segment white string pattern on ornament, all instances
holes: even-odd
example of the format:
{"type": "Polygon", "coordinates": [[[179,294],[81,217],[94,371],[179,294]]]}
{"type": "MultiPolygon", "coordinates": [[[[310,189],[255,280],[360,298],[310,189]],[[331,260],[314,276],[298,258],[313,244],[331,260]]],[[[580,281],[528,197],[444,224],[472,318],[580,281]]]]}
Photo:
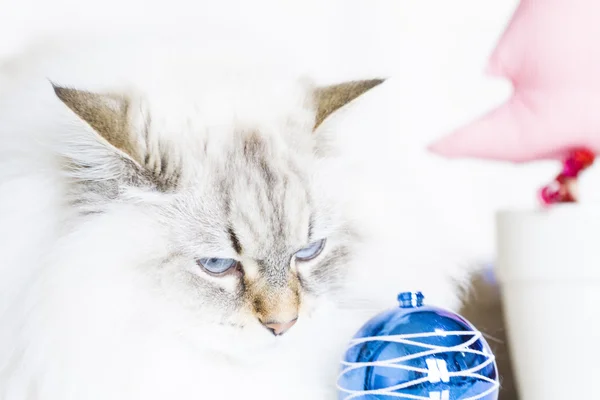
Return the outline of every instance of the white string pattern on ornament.
{"type": "Polygon", "coordinates": [[[348,344],[348,349],[360,344],[377,341],[397,343],[421,347],[428,350],[392,359],[370,362],[354,362],[342,361],[342,365],[346,366],[339,375],[337,387],[341,392],[348,393],[344,400],[349,400],[368,395],[375,395],[416,400],[432,400],[432,396],[426,397],[399,393],[395,391],[423,383],[430,382],[429,372],[431,370],[400,364],[413,359],[449,352],[461,352],[481,355],[487,359],[481,364],[463,371],[446,372],[447,378],[475,378],[492,384],[488,390],[476,395],[462,400],[480,400],[497,390],[499,386],[498,382],[477,372],[495,362],[495,356],[491,353],[484,352],[470,348],[471,345],[483,338],[481,332],[477,331],[468,332],[462,331],[450,331],[448,332],[432,332],[398,335],[366,337],[354,339],[348,344]],[[347,372],[366,367],[379,367],[394,368],[423,373],[425,377],[389,387],[378,389],[357,391],[340,386],[339,381],[347,372]],[[471,339],[454,346],[447,346],[433,345],[420,342],[410,339],[418,339],[432,337],[463,336],[472,336],[471,339]]]}

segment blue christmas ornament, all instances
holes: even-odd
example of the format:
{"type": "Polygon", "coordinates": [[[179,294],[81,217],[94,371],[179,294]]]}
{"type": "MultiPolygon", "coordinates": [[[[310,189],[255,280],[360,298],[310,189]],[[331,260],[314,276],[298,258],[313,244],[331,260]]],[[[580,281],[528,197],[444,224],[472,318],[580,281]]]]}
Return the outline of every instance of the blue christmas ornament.
{"type": "Polygon", "coordinates": [[[389,400],[396,399],[429,400],[497,400],[499,385],[495,358],[482,334],[461,316],[443,309],[422,304],[425,297],[419,292],[405,292],[398,296],[400,307],[386,311],[374,317],[362,327],[351,341],[343,361],[338,381],[339,400],[389,400]]]}

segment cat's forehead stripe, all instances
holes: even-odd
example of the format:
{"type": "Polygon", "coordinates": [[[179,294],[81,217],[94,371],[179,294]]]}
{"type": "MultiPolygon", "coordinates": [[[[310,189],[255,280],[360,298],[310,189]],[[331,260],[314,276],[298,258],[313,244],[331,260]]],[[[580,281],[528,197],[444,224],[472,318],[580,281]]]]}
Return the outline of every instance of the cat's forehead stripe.
{"type": "Polygon", "coordinates": [[[265,139],[260,136],[258,132],[253,131],[245,135],[243,146],[243,151],[246,162],[258,168],[258,169],[268,188],[272,189],[272,186],[276,183],[277,179],[276,175],[268,161],[269,155],[269,149],[265,139]]]}
{"type": "Polygon", "coordinates": [[[228,230],[229,237],[233,247],[237,254],[240,255],[242,254],[242,247],[239,240],[232,227],[230,226],[228,230]]]}

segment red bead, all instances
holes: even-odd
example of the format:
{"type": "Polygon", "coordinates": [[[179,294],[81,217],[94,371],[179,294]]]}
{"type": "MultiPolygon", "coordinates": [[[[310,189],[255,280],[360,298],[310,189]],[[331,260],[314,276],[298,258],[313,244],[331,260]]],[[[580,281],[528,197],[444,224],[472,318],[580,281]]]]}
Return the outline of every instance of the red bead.
{"type": "Polygon", "coordinates": [[[570,153],[566,158],[563,163],[563,174],[564,174],[570,177],[577,177],[580,172],[592,165],[595,159],[594,153],[589,150],[581,148],[583,149],[576,149],[570,152],[570,153]]]}
{"type": "Polygon", "coordinates": [[[573,150],[572,158],[582,165],[582,169],[584,169],[590,166],[594,163],[595,159],[595,154],[591,151],[587,149],[578,149],[574,151],[573,150]]]}
{"type": "Polygon", "coordinates": [[[560,201],[560,191],[561,185],[556,182],[554,182],[542,188],[539,193],[540,198],[543,204],[547,205],[554,204],[560,201]]]}
{"type": "Polygon", "coordinates": [[[569,157],[564,161],[563,166],[562,174],[567,176],[570,177],[577,177],[580,172],[583,168],[583,164],[578,159],[573,157],[569,157]]]}
{"type": "Polygon", "coordinates": [[[564,173],[560,173],[555,179],[555,182],[559,183],[560,185],[564,185],[568,180],[574,178],[564,173]]]}

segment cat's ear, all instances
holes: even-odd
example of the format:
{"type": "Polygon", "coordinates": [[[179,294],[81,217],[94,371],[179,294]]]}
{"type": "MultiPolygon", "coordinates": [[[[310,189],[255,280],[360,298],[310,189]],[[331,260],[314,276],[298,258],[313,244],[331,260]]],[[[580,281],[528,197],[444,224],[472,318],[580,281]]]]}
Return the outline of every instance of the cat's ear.
{"type": "Polygon", "coordinates": [[[110,145],[129,156],[135,161],[139,162],[139,157],[129,119],[129,113],[131,105],[131,100],[126,95],[94,93],[86,91],[62,87],[52,84],[57,97],[70,109],[79,117],[93,128],[96,133],[110,145]]]}
{"type": "Polygon", "coordinates": [[[385,79],[373,79],[369,80],[363,80],[346,82],[329,86],[316,88],[314,91],[314,97],[316,105],[316,117],[314,129],[321,125],[323,121],[336,111],[371,89],[383,83],[385,79]]]}

